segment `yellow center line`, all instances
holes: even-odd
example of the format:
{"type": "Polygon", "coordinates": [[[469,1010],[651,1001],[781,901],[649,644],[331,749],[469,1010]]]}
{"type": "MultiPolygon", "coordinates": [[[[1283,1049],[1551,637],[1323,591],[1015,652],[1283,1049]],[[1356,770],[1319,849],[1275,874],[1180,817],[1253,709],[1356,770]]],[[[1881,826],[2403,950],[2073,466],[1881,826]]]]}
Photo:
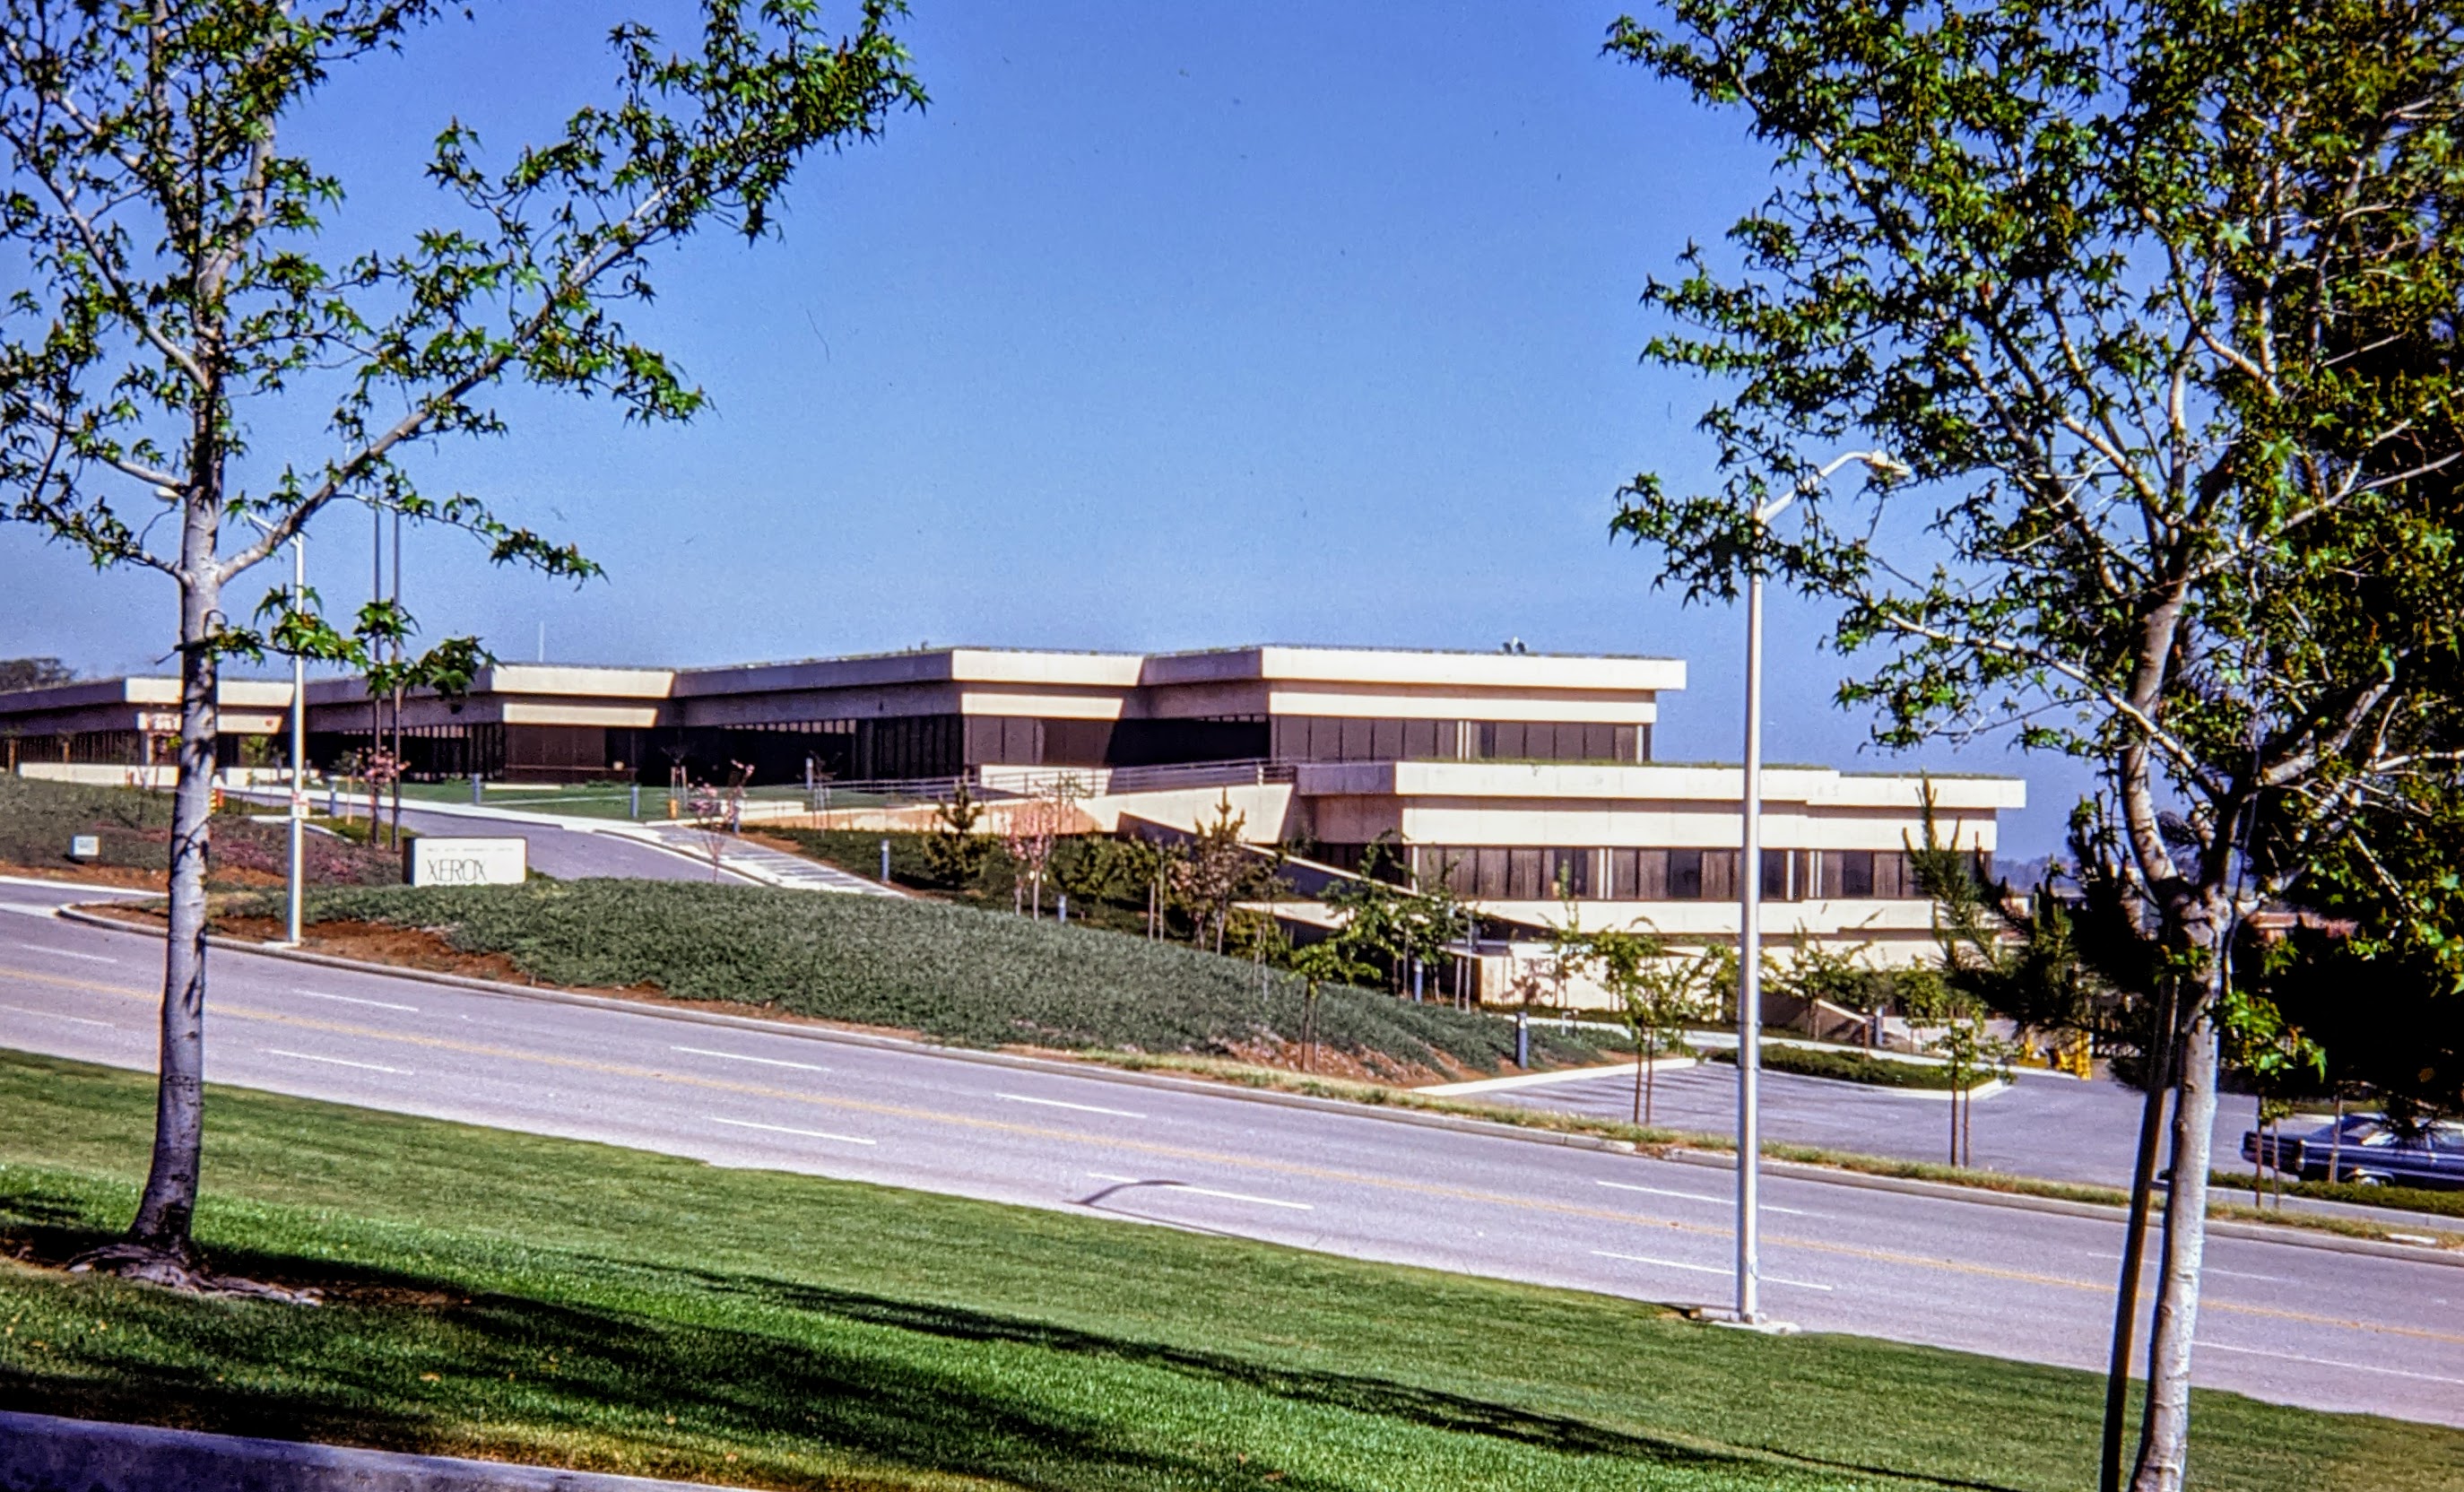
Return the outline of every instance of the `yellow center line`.
{"type": "MultiPolygon", "coordinates": [[[[225,1003],[212,1008],[222,1016],[333,1035],[840,1110],[1346,1184],[1410,1195],[1716,1238],[1733,1237],[1730,1227],[1639,1216],[1614,1210],[1153,1141],[1111,1137],[1044,1126],[778,1087],[413,1033],[407,1033],[225,1003]]],[[[1766,1234],[1766,1243],[1870,1262],[2108,1295],[2113,1284],[1815,1239],[1766,1234]]],[[[2205,1299],[2204,1309],[2305,1324],[2464,1345],[2464,1335],[2415,1327],[2357,1321],[2276,1307],[2205,1299]]],[[[153,1002],[160,992],[0,966],[0,976],[153,1002]]]]}

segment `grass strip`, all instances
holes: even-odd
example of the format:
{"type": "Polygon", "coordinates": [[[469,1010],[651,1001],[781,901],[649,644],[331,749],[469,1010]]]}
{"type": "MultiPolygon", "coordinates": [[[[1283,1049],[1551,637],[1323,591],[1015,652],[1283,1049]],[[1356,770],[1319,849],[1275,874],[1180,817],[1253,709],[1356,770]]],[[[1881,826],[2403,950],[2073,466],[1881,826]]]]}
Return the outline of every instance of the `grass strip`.
{"type": "MultiPolygon", "coordinates": [[[[2397,1185],[2367,1185],[2351,1181],[2299,1180],[2288,1175],[2280,1179],[2271,1176],[2256,1181],[2258,1189],[2272,1197],[2279,1188],[2283,1196],[2441,1216],[2464,1219],[2464,1190],[2441,1190],[2397,1185]]],[[[2254,1178],[2251,1173],[2211,1172],[2211,1188],[2247,1195],[2253,1192],[2254,1178]]]]}
{"type": "MultiPolygon", "coordinates": [[[[1129,1488],[1533,1489],[1777,1492],[1936,1484],[2048,1492],[2089,1482],[2100,1387],[2094,1375],[1839,1336],[1771,1339],[1704,1327],[1638,1303],[1347,1261],[1226,1239],[819,1178],[753,1172],[224,1088],[210,1089],[207,1193],[198,1231],[221,1266],[329,1291],[320,1309],[190,1298],[45,1268],[125,1219],[143,1163],[152,1085],[142,1075],[0,1053],[0,1393],[13,1407],[768,1486],[1129,1488]]],[[[2423,1491],[2464,1483],[2464,1433],[2366,1417],[2314,1414],[2201,1391],[2193,1425],[2198,1486],[2423,1491]]]]}

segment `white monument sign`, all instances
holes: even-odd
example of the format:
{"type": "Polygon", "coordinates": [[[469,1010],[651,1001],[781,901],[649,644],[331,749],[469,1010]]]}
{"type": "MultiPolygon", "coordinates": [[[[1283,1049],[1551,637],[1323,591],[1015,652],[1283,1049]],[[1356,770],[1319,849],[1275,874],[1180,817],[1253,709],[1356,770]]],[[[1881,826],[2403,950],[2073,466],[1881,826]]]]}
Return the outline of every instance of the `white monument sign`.
{"type": "Polygon", "coordinates": [[[523,883],[527,875],[527,841],[519,837],[483,838],[452,838],[422,836],[410,840],[405,849],[405,876],[410,886],[506,885],[523,883]]]}

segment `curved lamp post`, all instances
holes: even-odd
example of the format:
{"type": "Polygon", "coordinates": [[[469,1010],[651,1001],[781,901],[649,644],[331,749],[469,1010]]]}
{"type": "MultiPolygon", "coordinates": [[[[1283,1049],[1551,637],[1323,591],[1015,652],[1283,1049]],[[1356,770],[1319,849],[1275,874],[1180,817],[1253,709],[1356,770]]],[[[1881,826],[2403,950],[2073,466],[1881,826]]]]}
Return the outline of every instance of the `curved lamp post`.
{"type": "MultiPolygon", "coordinates": [[[[1759,1304],[1759,1129],[1758,1097],[1760,1020],[1762,741],[1763,580],[1757,555],[1748,577],[1748,622],[1742,850],[1739,871],[1740,910],[1738,1012],[1737,1228],[1735,1325],[1768,1327],[1759,1304]]],[[[1912,475],[1909,467],[1885,451],[1874,450],[1844,453],[1811,474],[1793,491],[1757,508],[1752,516],[1758,536],[1800,495],[1815,489],[1850,464],[1862,464],[1880,480],[1890,481],[1912,475]]]]}

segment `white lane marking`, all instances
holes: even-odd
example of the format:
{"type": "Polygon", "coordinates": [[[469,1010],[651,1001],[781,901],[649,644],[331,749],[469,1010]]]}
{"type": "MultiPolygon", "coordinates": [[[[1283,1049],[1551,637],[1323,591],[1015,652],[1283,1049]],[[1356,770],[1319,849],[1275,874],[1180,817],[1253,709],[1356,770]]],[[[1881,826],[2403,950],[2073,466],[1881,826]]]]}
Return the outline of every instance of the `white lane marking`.
{"type": "Polygon", "coordinates": [[[260,1048],[261,1053],[394,1075],[412,1075],[411,1069],[402,1068],[276,1048],[260,1048]]]}
{"type": "Polygon", "coordinates": [[[1144,1114],[1121,1109],[998,1091],[995,1095],[999,1100],[1070,1109],[1080,1111],[1137,1119],[1146,1118],[1144,1114]]]}
{"type": "Polygon", "coordinates": [[[2365,1371],[2435,1383],[2464,1385],[2464,1378],[2425,1373],[2351,1361],[2331,1359],[2253,1348],[2233,1346],[2201,1340],[2196,1343],[2197,1350],[2221,1351],[2261,1356],[2290,1362],[2365,1371]]]}
{"type": "MultiPolygon", "coordinates": [[[[2285,1278],[2222,1268],[2211,1264],[2202,1264],[2202,1274],[2273,1284],[2293,1284],[2285,1278]]],[[[2091,1250],[2088,1257],[2118,1263],[2123,1257],[2120,1253],[2091,1250]]],[[[2143,1254],[2143,1267],[2153,1267],[2160,1262],[2155,1250],[2151,1249],[2143,1254]]]]}
{"type": "Polygon", "coordinates": [[[671,1051],[711,1058],[815,1072],[829,1072],[834,1069],[826,1066],[722,1051],[678,1045],[671,1047],[671,1051]]]}
{"type": "Polygon", "coordinates": [[[26,1007],[11,1005],[0,1005],[0,1009],[21,1014],[101,1027],[108,1029],[120,1029],[111,1022],[26,1007]]]}
{"type": "MultiPolygon", "coordinates": [[[[1595,1184],[1604,1188],[1727,1205],[1733,1205],[1733,1198],[1599,1179],[1595,1184]]],[[[1809,1216],[1801,1210],[1762,1202],[1760,1210],[1793,1216],[1809,1216]]]]}
{"type": "Polygon", "coordinates": [[[34,943],[21,943],[16,945],[29,951],[55,956],[61,956],[87,961],[116,965],[121,961],[114,957],[56,948],[34,943]]]}
{"type": "Polygon", "coordinates": [[[1123,1184],[1158,1187],[1222,1199],[1291,1210],[1314,1210],[1314,1205],[1207,1188],[1177,1181],[1154,1179],[1102,1173],[1087,1173],[1090,1177],[1123,1184]]]}
{"type": "Polygon", "coordinates": [[[708,1122],[730,1127],[867,1146],[877,1145],[877,1140],[842,1134],[730,1119],[718,1116],[705,1116],[708,1122]]]}
{"type": "MultiPolygon", "coordinates": [[[[1734,1273],[1732,1266],[1707,1266],[1663,1259],[1600,1250],[1592,1250],[1595,1257],[1642,1263],[1665,1268],[1727,1276],[1734,1273]]],[[[1795,1281],[1770,1275],[1760,1275],[1760,1283],[1829,1292],[1835,1289],[1833,1285],[1810,1282],[1795,1281]]]]}
{"type": "Polygon", "coordinates": [[[410,1013],[418,1013],[418,1007],[406,1004],[343,996],[304,989],[295,989],[294,993],[300,997],[410,1013]]]}
{"type": "Polygon", "coordinates": [[[0,911],[14,913],[44,918],[56,918],[57,906],[13,902],[0,902],[0,911]]]}

